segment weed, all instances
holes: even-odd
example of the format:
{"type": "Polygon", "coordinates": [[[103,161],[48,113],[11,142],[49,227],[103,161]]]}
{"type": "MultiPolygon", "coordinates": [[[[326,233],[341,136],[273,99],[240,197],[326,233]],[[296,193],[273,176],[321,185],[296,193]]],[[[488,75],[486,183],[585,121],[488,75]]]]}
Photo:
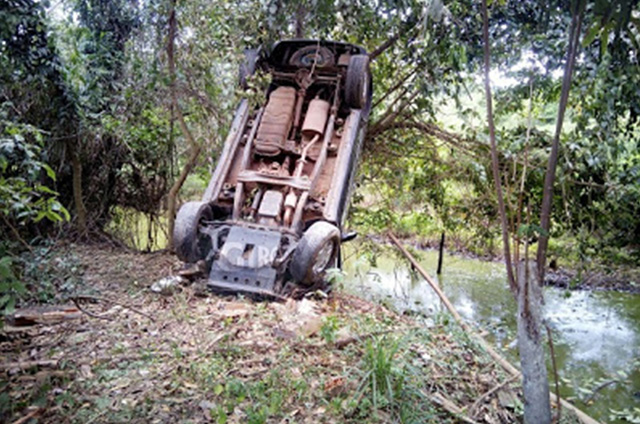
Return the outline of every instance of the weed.
{"type": "Polygon", "coordinates": [[[337,332],[339,328],[338,320],[335,316],[331,315],[324,318],[322,325],[320,329],[320,336],[328,343],[332,343],[335,341],[337,332]]]}
{"type": "Polygon", "coordinates": [[[400,342],[394,339],[390,340],[384,338],[380,339],[368,340],[365,346],[362,367],[363,374],[354,398],[362,399],[354,405],[350,402],[351,406],[356,406],[358,416],[367,415],[369,410],[376,411],[382,409],[397,410],[399,398],[402,392],[405,381],[405,374],[403,369],[398,366],[396,355],[400,347],[400,342]]]}
{"type": "Polygon", "coordinates": [[[343,290],[344,284],[346,277],[346,273],[341,270],[342,269],[336,268],[331,268],[326,271],[326,278],[328,282],[332,285],[334,289],[339,290],[343,290]]]}
{"type": "Polygon", "coordinates": [[[394,358],[399,348],[399,342],[396,340],[391,341],[388,346],[381,342],[375,343],[370,340],[366,343],[364,361],[365,367],[371,374],[369,381],[374,408],[378,408],[378,399],[386,400],[389,404],[393,403],[396,394],[401,390],[404,377],[401,371],[397,369],[394,362],[394,358]]]}

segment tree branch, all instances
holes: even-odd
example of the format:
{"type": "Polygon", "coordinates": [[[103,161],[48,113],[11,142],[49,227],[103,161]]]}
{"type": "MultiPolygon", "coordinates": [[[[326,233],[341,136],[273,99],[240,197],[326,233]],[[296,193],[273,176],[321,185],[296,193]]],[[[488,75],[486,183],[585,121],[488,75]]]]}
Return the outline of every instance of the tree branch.
{"type": "Polygon", "coordinates": [[[389,38],[382,44],[369,54],[370,61],[373,61],[380,55],[385,51],[394,45],[400,37],[404,31],[399,31],[389,38]]]}
{"type": "Polygon", "coordinates": [[[387,98],[394,92],[400,88],[405,82],[419,71],[420,67],[418,64],[412,70],[408,72],[393,86],[382,96],[377,100],[373,103],[372,109],[374,109],[383,101],[387,98]]]}
{"type": "Polygon", "coordinates": [[[490,51],[489,42],[488,19],[487,0],[483,0],[482,10],[483,24],[484,64],[484,80],[486,101],[487,119],[488,123],[491,147],[491,156],[493,176],[498,203],[498,207],[501,221],[503,245],[504,254],[509,286],[514,296],[518,291],[518,287],[515,280],[511,259],[507,217],[501,182],[495,132],[495,128],[493,116],[492,99],[490,80],[490,51]]]}
{"type": "Polygon", "coordinates": [[[176,79],[174,49],[177,25],[175,8],[176,0],[171,0],[170,4],[169,21],[169,31],[167,47],[167,56],[170,81],[170,86],[172,109],[174,112],[182,132],[188,142],[191,152],[178,178],[174,183],[169,192],[167,198],[168,236],[169,246],[173,246],[173,232],[175,224],[175,218],[177,206],[177,198],[179,191],[187,177],[195,165],[202,147],[195,139],[187,126],[182,112],[179,106],[176,87],[176,79]]]}
{"type": "Polygon", "coordinates": [[[540,235],[537,252],[538,280],[541,285],[544,280],[546,261],[546,253],[548,245],[552,206],[553,190],[558,159],[559,143],[565,113],[568,101],[574,65],[579,42],[580,32],[582,21],[582,17],[586,1],[582,0],[577,6],[573,14],[572,19],[566,64],[565,65],[560,101],[554,138],[552,144],[543,189],[543,196],[541,208],[540,225],[544,232],[540,235]]]}

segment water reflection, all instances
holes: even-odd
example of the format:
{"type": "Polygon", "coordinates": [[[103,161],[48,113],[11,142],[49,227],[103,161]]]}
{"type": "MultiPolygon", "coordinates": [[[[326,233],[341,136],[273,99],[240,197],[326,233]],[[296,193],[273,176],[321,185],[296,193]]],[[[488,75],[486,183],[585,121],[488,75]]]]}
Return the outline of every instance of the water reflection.
{"type": "MultiPolygon", "coordinates": [[[[548,287],[545,291],[545,315],[554,335],[555,348],[560,377],[564,380],[563,396],[579,395],[578,388],[590,381],[603,378],[620,378],[617,372],[631,370],[640,356],[640,296],[606,292],[568,292],[548,287]]],[[[503,349],[511,361],[517,363],[517,351],[515,347],[515,302],[507,287],[504,266],[500,263],[492,263],[458,257],[445,256],[443,275],[438,282],[458,311],[466,320],[477,323],[482,329],[490,332],[490,340],[503,349]]],[[[408,263],[391,251],[383,249],[374,262],[355,251],[345,263],[347,289],[370,298],[390,304],[398,311],[411,311],[430,316],[441,309],[439,299],[427,282],[409,268],[408,263]]],[[[598,393],[595,404],[588,406],[580,405],[597,419],[606,420],[609,416],[609,408],[618,409],[640,407],[640,400],[633,395],[640,390],[640,372],[636,371],[629,381],[609,386],[598,393]]],[[[421,252],[419,260],[422,266],[435,277],[437,252],[421,252]]]]}

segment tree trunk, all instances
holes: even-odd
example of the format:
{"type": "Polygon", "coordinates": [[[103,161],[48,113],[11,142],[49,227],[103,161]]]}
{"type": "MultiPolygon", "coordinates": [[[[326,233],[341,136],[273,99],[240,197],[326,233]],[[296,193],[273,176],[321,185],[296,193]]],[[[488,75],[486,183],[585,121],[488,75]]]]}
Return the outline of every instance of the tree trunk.
{"type": "Polygon", "coordinates": [[[518,342],[521,361],[521,370],[523,378],[524,408],[525,424],[546,424],[551,422],[551,413],[547,377],[541,333],[541,316],[542,294],[540,285],[530,283],[530,278],[536,274],[528,271],[528,260],[518,267],[518,284],[515,279],[512,266],[509,241],[509,224],[507,219],[505,203],[503,197],[494,124],[493,119],[490,80],[490,57],[487,0],[483,0],[482,10],[483,20],[484,57],[485,66],[484,73],[488,123],[491,147],[492,171],[497,198],[502,230],[503,247],[509,285],[518,302],[517,324],[518,328],[518,342]]]}
{"type": "Polygon", "coordinates": [[[550,397],[544,351],[542,341],[542,306],[543,302],[542,289],[535,279],[535,266],[533,262],[526,261],[518,264],[518,280],[519,286],[517,328],[521,370],[523,377],[524,409],[524,420],[526,424],[543,424],[551,422],[550,397]]]}
{"type": "Polygon", "coordinates": [[[445,239],[445,232],[443,231],[441,235],[441,237],[439,247],[439,252],[437,270],[437,275],[441,275],[443,259],[443,254],[445,239]]]}
{"type": "Polygon", "coordinates": [[[295,16],[295,37],[299,39],[304,38],[304,23],[307,13],[305,2],[301,1],[298,5],[295,16]]]}
{"type": "Polygon", "coordinates": [[[87,211],[83,201],[82,188],[82,165],[78,155],[77,148],[69,139],[66,144],[67,151],[72,165],[72,187],[77,220],[78,228],[82,236],[87,234],[87,211]]]}
{"type": "Polygon", "coordinates": [[[546,261],[546,253],[548,245],[553,198],[553,188],[558,160],[559,142],[569,95],[582,21],[582,17],[586,1],[580,0],[579,1],[574,12],[572,18],[567,56],[567,60],[565,64],[560,101],[555,132],[550,154],[543,187],[543,196],[541,210],[540,226],[543,230],[539,238],[537,254],[538,278],[540,285],[544,280],[546,261]]]}
{"type": "Polygon", "coordinates": [[[173,250],[173,235],[177,205],[177,198],[179,191],[187,177],[195,165],[202,147],[195,139],[189,130],[184,119],[182,112],[179,106],[176,90],[176,79],[174,49],[177,26],[175,8],[176,0],[171,0],[170,4],[169,21],[169,33],[167,47],[167,56],[170,81],[171,103],[171,109],[175,114],[182,132],[189,144],[190,148],[190,155],[179,176],[172,186],[168,194],[167,201],[168,235],[168,240],[169,248],[173,250]]]}
{"type": "Polygon", "coordinates": [[[517,291],[517,287],[513,273],[510,250],[509,232],[505,204],[503,196],[499,166],[492,106],[492,99],[490,81],[490,54],[488,24],[488,19],[487,0],[483,0],[482,12],[483,18],[484,61],[484,77],[486,100],[487,117],[491,147],[492,171],[497,198],[502,230],[503,248],[509,286],[514,296],[517,291]]]}

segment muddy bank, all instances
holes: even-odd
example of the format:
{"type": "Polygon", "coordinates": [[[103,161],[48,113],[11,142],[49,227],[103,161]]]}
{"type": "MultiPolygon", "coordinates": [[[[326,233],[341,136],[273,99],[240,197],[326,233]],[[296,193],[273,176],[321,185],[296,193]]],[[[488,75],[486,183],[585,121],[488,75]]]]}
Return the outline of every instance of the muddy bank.
{"type": "MultiPolygon", "coordinates": [[[[572,290],[597,290],[616,291],[630,293],[640,293],[640,269],[625,267],[612,268],[608,272],[589,270],[580,272],[577,270],[565,267],[559,267],[554,269],[548,269],[545,278],[545,285],[572,290]]],[[[467,248],[462,241],[455,239],[445,242],[445,252],[452,255],[468,259],[476,259],[493,262],[503,262],[503,257],[501,253],[489,253],[485,255],[480,255],[467,248]]],[[[412,237],[403,239],[403,243],[417,250],[430,251],[437,251],[439,247],[439,240],[419,240],[412,237]]],[[[363,240],[376,244],[382,243],[392,246],[386,237],[374,235],[363,237],[363,240]]]]}
{"type": "Polygon", "coordinates": [[[549,270],[545,277],[545,285],[572,290],[604,290],[640,294],[640,273],[633,273],[629,271],[621,276],[619,273],[606,274],[601,272],[586,272],[581,274],[574,270],[562,269],[556,270],[549,270]]]}

